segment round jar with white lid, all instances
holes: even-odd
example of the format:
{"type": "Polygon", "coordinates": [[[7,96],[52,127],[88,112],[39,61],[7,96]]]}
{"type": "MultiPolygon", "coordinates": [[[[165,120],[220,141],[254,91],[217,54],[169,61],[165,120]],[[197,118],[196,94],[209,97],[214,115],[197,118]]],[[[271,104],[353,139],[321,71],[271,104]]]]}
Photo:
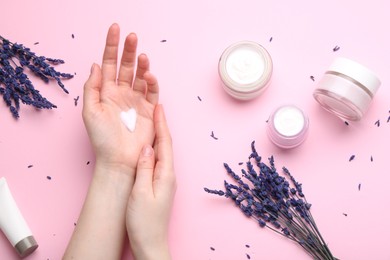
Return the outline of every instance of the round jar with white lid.
{"type": "Polygon", "coordinates": [[[356,121],[361,119],[368,109],[371,102],[381,83],[377,76],[370,70],[358,63],[349,59],[339,57],[335,59],[323,76],[313,94],[314,97],[320,104],[323,108],[332,113],[345,120],[356,121]]]}
{"type": "Polygon", "coordinates": [[[242,100],[247,100],[252,99],[260,95],[269,85],[272,73],[273,66],[271,57],[266,49],[258,43],[250,41],[241,41],[229,46],[221,55],[218,66],[219,74],[222,81],[225,91],[233,97],[242,100]]]}
{"type": "Polygon", "coordinates": [[[271,141],[276,145],[281,148],[288,149],[296,147],[303,143],[307,137],[309,126],[309,120],[307,116],[301,109],[294,105],[285,105],[279,107],[272,112],[268,120],[267,131],[268,136],[271,141]]]}

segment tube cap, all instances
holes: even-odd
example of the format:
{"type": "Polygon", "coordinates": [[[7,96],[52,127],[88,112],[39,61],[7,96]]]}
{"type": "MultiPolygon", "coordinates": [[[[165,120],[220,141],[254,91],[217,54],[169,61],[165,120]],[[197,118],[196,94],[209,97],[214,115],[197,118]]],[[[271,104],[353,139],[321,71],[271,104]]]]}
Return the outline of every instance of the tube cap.
{"type": "Polygon", "coordinates": [[[33,252],[38,248],[38,245],[34,237],[33,236],[29,236],[19,241],[15,246],[15,248],[18,253],[21,257],[25,257],[29,255],[33,252]]]}

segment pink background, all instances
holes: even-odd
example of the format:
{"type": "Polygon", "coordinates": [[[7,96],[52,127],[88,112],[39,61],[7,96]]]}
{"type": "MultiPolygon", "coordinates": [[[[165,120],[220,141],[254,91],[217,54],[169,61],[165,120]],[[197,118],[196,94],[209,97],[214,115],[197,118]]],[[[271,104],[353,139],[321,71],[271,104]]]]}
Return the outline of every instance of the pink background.
{"type": "MultiPolygon", "coordinates": [[[[206,194],[202,187],[223,188],[223,180],[227,178],[222,164],[227,161],[236,172],[241,169],[238,164],[249,156],[251,140],[255,140],[258,151],[265,158],[274,154],[277,167],[287,166],[303,187],[318,225],[335,256],[341,259],[390,259],[388,236],[390,227],[388,155],[390,151],[390,123],[385,122],[390,115],[390,73],[389,0],[358,1],[346,0],[311,1],[307,0],[288,1],[242,0],[154,1],[150,0],[118,1],[35,0],[31,1],[2,1],[1,8],[0,34],[8,39],[25,44],[38,54],[66,60],[66,64],[59,66],[59,71],[77,73],[74,79],[65,82],[69,95],[64,94],[55,83],[45,85],[33,77],[34,83],[42,94],[58,106],[55,110],[37,112],[23,105],[20,120],[14,121],[2,100],[0,104],[1,117],[0,136],[0,174],[5,176],[16,200],[41,247],[27,259],[33,260],[60,259],[72,233],[90,181],[94,165],[94,157],[81,117],[83,85],[93,62],[100,62],[107,29],[114,22],[120,23],[123,40],[126,34],[135,31],[139,37],[139,50],[150,55],[153,71],[158,77],[161,89],[161,102],[165,107],[174,142],[176,171],[179,185],[175,202],[170,232],[173,259],[246,259],[248,253],[252,259],[310,259],[300,247],[271,231],[258,228],[256,223],[246,217],[228,200],[206,194]],[[380,77],[382,84],[368,112],[361,122],[349,126],[321,108],[311,96],[316,84],[333,59],[339,56],[350,58],[367,66],[380,77]],[[271,87],[258,98],[248,102],[238,102],[229,97],[222,89],[217,70],[218,57],[227,46],[239,40],[259,41],[270,53],[275,64],[271,87]],[[293,150],[283,151],[271,144],[266,135],[266,120],[274,107],[290,102],[305,110],[310,119],[310,132],[305,144],[293,150]],[[77,107],[72,100],[81,96],[77,107]],[[356,155],[355,159],[349,163],[350,155],[356,155]],[[335,46],[341,47],[337,52],[332,51],[335,46]],[[212,130],[218,140],[210,137],[212,130]],[[380,127],[374,124],[380,119],[380,127]]],[[[19,259],[4,235],[0,232],[0,259],[19,259]]],[[[125,259],[130,255],[126,249],[125,259]]]]}

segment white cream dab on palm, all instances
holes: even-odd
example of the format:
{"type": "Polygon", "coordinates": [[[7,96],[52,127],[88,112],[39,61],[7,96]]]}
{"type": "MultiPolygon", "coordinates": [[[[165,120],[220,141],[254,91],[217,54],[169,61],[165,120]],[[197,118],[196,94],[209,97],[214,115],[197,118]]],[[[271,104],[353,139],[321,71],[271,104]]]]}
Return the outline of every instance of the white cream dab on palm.
{"type": "Polygon", "coordinates": [[[127,111],[122,111],[120,114],[120,118],[122,122],[130,132],[134,132],[136,124],[137,116],[136,110],[133,108],[131,108],[127,111]]]}

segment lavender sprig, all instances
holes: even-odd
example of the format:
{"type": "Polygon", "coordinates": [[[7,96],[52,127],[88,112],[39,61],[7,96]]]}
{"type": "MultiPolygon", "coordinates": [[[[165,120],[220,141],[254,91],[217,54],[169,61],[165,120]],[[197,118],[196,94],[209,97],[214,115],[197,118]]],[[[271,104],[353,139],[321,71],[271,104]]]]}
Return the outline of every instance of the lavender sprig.
{"type": "Polygon", "coordinates": [[[283,167],[283,177],[278,173],[272,155],[268,160],[268,165],[264,163],[255,148],[255,142],[252,142],[251,147],[252,151],[246,164],[246,169],[241,169],[241,175],[236,174],[225,162],[224,167],[226,171],[234,180],[235,184],[230,183],[225,180],[224,185],[225,191],[203,188],[208,193],[232,199],[237,207],[247,216],[257,221],[260,227],[265,227],[277,233],[286,237],[300,246],[314,259],[319,259],[332,260],[337,259],[332,254],[321,234],[310,211],[311,204],[307,202],[300,183],[291,175],[287,168],[283,167]]]}
{"type": "Polygon", "coordinates": [[[56,106],[42,96],[38,90],[34,88],[34,86],[25,72],[26,68],[46,83],[54,79],[60,87],[65,93],[69,93],[63,84],[62,79],[68,79],[73,78],[72,74],[58,72],[52,65],[64,64],[64,61],[60,59],[47,58],[43,56],[38,56],[28,48],[19,43],[13,43],[1,36],[0,37],[0,92],[6,104],[9,108],[14,118],[19,118],[20,102],[26,105],[30,105],[38,109],[49,109],[56,108],[56,106]]]}

